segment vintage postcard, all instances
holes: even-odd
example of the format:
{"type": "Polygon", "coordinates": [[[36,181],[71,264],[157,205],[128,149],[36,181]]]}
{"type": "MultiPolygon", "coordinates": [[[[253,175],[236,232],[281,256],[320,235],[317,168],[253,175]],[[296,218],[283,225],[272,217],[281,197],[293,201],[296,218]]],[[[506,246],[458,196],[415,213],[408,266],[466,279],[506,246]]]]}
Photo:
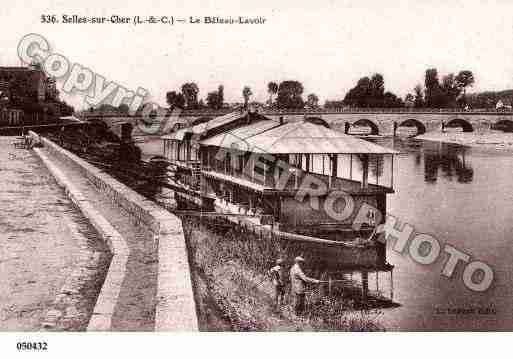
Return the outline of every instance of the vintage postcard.
{"type": "Polygon", "coordinates": [[[259,2],[99,1],[78,2],[17,0],[0,9],[0,215],[0,332],[31,334],[15,342],[16,351],[48,351],[51,344],[37,336],[71,332],[273,332],[391,332],[501,332],[513,330],[513,136],[513,3],[505,1],[305,1],[259,2]]]}

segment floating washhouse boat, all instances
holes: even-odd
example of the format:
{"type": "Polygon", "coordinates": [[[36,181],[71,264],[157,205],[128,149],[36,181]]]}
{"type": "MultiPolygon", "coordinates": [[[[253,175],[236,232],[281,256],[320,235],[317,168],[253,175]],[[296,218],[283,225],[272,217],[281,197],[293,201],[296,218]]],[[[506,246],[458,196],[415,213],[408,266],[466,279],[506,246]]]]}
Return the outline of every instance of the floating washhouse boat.
{"type": "Polygon", "coordinates": [[[324,273],[361,272],[361,283],[367,283],[367,272],[390,271],[393,267],[386,262],[386,246],[372,238],[374,228],[382,218],[378,213],[386,213],[386,195],[393,192],[393,164],[395,151],[305,120],[291,122],[271,120],[256,112],[237,111],[188,128],[183,128],[163,137],[164,155],[174,167],[177,189],[176,196],[203,206],[210,210],[234,215],[231,219],[242,225],[251,225],[283,239],[288,251],[309,256],[309,261],[324,273]],[[365,216],[358,215],[360,209],[366,203],[379,212],[368,211],[365,216]],[[354,221],[359,221],[359,230],[354,229],[354,221]]]}

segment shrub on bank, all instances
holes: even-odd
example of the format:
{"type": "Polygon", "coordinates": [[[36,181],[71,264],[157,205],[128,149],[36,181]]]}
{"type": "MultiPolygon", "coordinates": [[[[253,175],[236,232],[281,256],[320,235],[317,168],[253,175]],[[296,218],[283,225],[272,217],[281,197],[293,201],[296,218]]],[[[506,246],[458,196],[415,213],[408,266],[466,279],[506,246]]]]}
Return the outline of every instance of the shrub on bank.
{"type": "MultiPolygon", "coordinates": [[[[341,296],[324,296],[316,287],[307,294],[307,309],[303,317],[297,317],[293,311],[293,297],[287,294],[286,304],[277,311],[273,301],[273,288],[270,280],[265,274],[274,264],[274,260],[283,253],[278,241],[272,238],[262,239],[250,232],[240,232],[230,225],[221,221],[210,220],[202,220],[192,217],[182,219],[191,259],[191,268],[193,272],[193,281],[199,280],[198,274],[201,274],[202,281],[206,281],[209,293],[218,310],[222,311],[229,322],[232,330],[239,331],[313,330],[318,331],[328,330],[333,331],[369,331],[384,330],[378,323],[377,318],[380,313],[372,310],[356,310],[352,301],[341,296]]],[[[203,323],[203,329],[214,330],[209,323],[203,323]]],[[[196,284],[195,291],[199,290],[196,284]]]]}

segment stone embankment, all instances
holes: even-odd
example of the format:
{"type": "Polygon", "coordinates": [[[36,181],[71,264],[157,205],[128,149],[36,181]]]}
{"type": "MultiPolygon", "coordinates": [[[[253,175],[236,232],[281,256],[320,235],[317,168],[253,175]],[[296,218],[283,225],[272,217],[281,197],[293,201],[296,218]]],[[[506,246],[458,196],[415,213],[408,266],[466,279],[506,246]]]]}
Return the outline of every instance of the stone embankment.
{"type": "Polygon", "coordinates": [[[198,326],[185,240],[180,219],[148,200],[102,171],[47,139],[31,132],[32,138],[44,146],[35,150],[64,188],[74,203],[78,206],[100,234],[111,250],[113,257],[106,279],[99,296],[88,329],[93,330],[113,330],[117,331],[134,330],[197,330],[198,326]]]}
{"type": "Polygon", "coordinates": [[[73,204],[55,181],[50,173],[34,152],[13,145],[19,140],[15,137],[0,137],[0,176],[2,180],[0,193],[0,330],[19,331],[46,330],[84,330],[88,323],[107,271],[111,256],[108,249],[88,220],[73,204]]]}

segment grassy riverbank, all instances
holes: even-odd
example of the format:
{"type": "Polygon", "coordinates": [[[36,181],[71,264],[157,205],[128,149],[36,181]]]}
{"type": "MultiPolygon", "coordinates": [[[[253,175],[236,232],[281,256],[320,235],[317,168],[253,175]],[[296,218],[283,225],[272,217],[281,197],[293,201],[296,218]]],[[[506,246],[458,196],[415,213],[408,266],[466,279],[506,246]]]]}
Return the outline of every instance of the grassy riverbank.
{"type": "Polygon", "coordinates": [[[380,311],[370,310],[355,310],[352,301],[335,296],[323,296],[315,285],[307,295],[307,311],[303,317],[297,317],[293,311],[291,295],[287,294],[286,303],[279,310],[274,306],[272,297],[273,291],[272,285],[264,273],[272,266],[272,261],[280,252],[279,246],[267,240],[259,240],[250,233],[241,234],[229,228],[221,229],[192,219],[184,219],[184,226],[189,249],[193,282],[199,313],[200,326],[202,330],[213,331],[341,331],[376,331],[383,330],[378,321],[380,311]]]}

